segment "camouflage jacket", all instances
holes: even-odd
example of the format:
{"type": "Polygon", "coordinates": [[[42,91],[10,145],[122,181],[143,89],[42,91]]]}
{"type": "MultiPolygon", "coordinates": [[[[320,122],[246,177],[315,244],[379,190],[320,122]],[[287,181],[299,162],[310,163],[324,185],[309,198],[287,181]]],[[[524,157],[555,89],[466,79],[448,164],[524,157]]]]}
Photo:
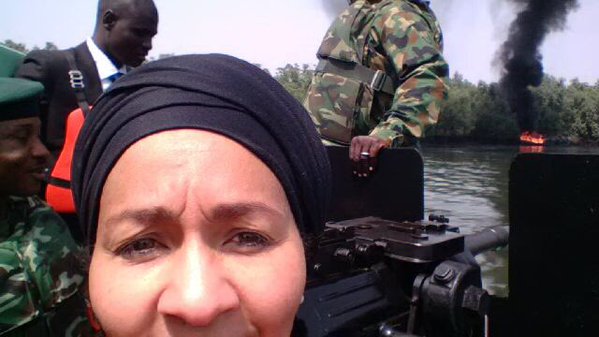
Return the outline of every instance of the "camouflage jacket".
{"type": "MultiPolygon", "coordinates": [[[[327,129],[351,130],[344,136],[369,135],[386,140],[390,146],[398,146],[404,143],[404,134],[410,137],[422,137],[426,126],[437,123],[442,103],[447,97],[447,86],[448,66],[442,55],[442,32],[437,20],[425,2],[414,0],[384,0],[377,4],[371,4],[366,1],[360,0],[355,2],[340,14],[326,33],[318,53],[319,60],[336,60],[359,63],[373,70],[380,70],[392,79],[395,91],[393,97],[382,92],[375,92],[371,86],[357,83],[330,73],[317,71],[313,78],[304,104],[324,139],[327,129]]],[[[348,143],[345,138],[341,143],[348,143]]]]}
{"type": "Polygon", "coordinates": [[[61,218],[42,201],[35,197],[28,198],[11,198],[9,202],[8,217],[0,221],[0,336],[20,337],[25,336],[43,337],[48,336],[91,336],[91,328],[87,320],[85,302],[78,289],[83,283],[85,274],[80,266],[80,250],[73,240],[61,218]]]}

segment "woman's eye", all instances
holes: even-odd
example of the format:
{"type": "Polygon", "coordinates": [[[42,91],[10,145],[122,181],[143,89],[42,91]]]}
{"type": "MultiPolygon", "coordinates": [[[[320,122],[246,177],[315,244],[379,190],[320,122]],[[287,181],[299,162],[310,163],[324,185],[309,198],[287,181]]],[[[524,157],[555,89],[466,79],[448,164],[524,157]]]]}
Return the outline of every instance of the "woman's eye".
{"type": "Polygon", "coordinates": [[[244,253],[257,252],[267,247],[271,244],[271,240],[264,236],[260,234],[253,232],[243,232],[235,234],[226,244],[230,249],[244,253]]]}
{"type": "Polygon", "coordinates": [[[117,250],[117,254],[125,259],[135,261],[143,261],[151,259],[158,256],[165,248],[165,247],[155,240],[150,238],[141,238],[133,241],[125,245],[117,250]]]}

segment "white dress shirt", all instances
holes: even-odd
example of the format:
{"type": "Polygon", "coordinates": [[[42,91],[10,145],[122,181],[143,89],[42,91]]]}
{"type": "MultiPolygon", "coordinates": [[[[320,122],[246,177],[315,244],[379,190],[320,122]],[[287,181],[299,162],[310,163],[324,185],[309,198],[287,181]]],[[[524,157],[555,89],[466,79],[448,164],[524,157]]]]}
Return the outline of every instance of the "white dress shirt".
{"type": "Polygon", "coordinates": [[[91,38],[87,38],[86,43],[89,50],[94,60],[102,86],[104,92],[112,83],[110,77],[118,72],[125,74],[126,72],[126,67],[124,66],[118,69],[106,55],[95,43],[91,38]]]}

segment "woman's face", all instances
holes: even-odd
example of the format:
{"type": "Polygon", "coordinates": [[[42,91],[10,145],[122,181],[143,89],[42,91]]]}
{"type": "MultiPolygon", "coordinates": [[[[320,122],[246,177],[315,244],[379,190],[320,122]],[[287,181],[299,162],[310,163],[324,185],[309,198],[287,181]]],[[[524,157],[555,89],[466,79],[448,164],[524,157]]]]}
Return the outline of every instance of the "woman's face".
{"type": "Polygon", "coordinates": [[[210,132],[195,130],[176,130],[159,133],[140,140],[126,151],[109,174],[101,198],[97,237],[90,268],[90,300],[97,318],[107,336],[209,336],[220,337],[251,336],[276,337],[289,336],[297,309],[301,301],[305,282],[305,263],[302,242],[282,186],[266,165],[242,146],[228,138],[210,132]]]}

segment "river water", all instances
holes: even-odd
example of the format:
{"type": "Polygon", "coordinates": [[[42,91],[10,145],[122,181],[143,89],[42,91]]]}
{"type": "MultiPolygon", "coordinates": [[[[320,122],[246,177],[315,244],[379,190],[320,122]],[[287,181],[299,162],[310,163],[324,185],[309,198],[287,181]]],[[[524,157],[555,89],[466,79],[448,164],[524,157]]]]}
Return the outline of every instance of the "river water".
{"type": "MultiPolygon", "coordinates": [[[[450,224],[459,227],[462,233],[467,234],[476,232],[487,227],[502,225],[508,225],[508,174],[511,161],[518,151],[518,147],[477,146],[444,147],[432,146],[423,146],[422,152],[424,163],[424,191],[425,218],[430,214],[444,215],[450,219],[450,224]]],[[[496,252],[489,252],[476,257],[483,271],[483,280],[485,288],[490,292],[499,296],[507,296],[508,292],[507,279],[508,275],[507,268],[508,259],[507,248],[496,252]]]]}
{"type": "MultiPolygon", "coordinates": [[[[517,146],[438,146],[424,145],[421,150],[424,162],[424,179],[425,217],[432,213],[444,215],[450,219],[450,224],[459,227],[461,232],[467,234],[479,231],[487,227],[509,224],[508,197],[509,168],[514,157],[522,150],[538,150],[538,147],[521,148],[517,146]]],[[[509,292],[508,281],[508,248],[495,252],[489,252],[477,256],[477,261],[482,265],[484,286],[490,293],[500,296],[507,296],[509,292]]],[[[575,153],[598,153],[596,148],[560,147],[558,148],[545,148],[544,152],[575,153]]]]}

